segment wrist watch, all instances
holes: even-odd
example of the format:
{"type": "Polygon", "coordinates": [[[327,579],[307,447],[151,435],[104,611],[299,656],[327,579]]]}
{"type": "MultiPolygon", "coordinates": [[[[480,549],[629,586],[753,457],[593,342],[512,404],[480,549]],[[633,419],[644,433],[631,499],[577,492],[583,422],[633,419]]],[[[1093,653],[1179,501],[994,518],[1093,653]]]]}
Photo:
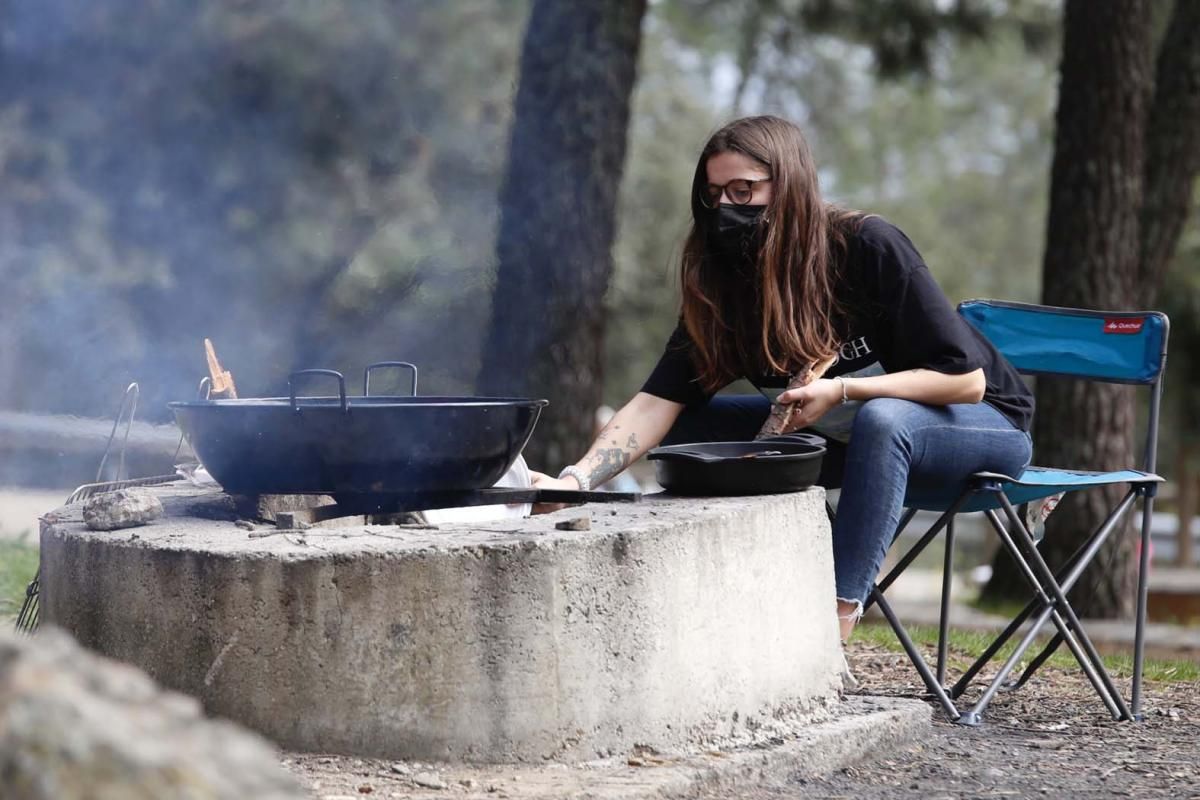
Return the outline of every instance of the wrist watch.
{"type": "Polygon", "coordinates": [[[558,478],[561,479],[568,476],[573,477],[579,485],[579,490],[585,492],[590,491],[590,479],[577,466],[567,466],[559,473],[558,478]]]}

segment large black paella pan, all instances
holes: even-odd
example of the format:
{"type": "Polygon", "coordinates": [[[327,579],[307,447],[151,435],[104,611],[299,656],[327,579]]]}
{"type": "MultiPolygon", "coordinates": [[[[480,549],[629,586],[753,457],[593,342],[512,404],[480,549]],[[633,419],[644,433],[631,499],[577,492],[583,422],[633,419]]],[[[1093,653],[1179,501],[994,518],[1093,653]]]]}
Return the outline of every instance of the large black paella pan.
{"type": "Polygon", "coordinates": [[[326,493],[332,494],[389,493],[479,489],[492,486],[510,467],[528,441],[546,400],[416,395],[416,367],[402,362],[383,362],[366,367],[362,396],[347,397],[344,376],[332,370],[305,370],[289,375],[290,397],[203,400],[169,403],[178,423],[204,466],[228,493],[241,494],[326,493]],[[381,367],[402,367],[412,371],[412,396],[370,396],[370,372],[381,367]],[[297,380],[318,378],[337,381],[338,396],[298,397],[297,380]]]}

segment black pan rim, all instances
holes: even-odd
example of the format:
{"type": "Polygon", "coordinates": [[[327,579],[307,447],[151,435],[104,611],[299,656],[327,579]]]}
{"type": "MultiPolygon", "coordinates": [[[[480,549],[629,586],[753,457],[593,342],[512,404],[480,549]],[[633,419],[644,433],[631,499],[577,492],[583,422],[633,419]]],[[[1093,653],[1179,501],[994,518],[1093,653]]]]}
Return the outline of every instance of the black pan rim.
{"type": "MultiPolygon", "coordinates": [[[[486,407],[509,408],[545,408],[550,402],[544,399],[488,397],[422,396],[395,396],[374,395],[370,396],[347,396],[347,407],[360,409],[407,408],[471,408],[486,407]]],[[[287,397],[269,397],[265,398],[250,398],[171,401],[166,404],[170,409],[214,409],[219,408],[258,409],[293,408],[293,401],[287,397]]],[[[336,396],[306,396],[296,398],[295,405],[306,409],[341,409],[341,399],[336,396]]]]}

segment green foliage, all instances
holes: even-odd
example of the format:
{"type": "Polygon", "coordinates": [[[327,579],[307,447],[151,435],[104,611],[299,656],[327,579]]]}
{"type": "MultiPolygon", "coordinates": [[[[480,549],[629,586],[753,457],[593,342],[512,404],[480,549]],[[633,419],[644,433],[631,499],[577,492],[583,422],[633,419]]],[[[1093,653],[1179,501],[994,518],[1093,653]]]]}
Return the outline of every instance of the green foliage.
{"type": "Polygon", "coordinates": [[[7,625],[16,617],[25,598],[26,587],[37,573],[39,561],[39,552],[37,547],[27,543],[22,537],[18,539],[0,539],[0,625],[7,625]]]}
{"type": "MultiPolygon", "coordinates": [[[[994,632],[949,628],[950,670],[963,670],[982,654],[996,637],[994,632]]],[[[1200,682],[1200,665],[1186,659],[1146,659],[1144,663],[1144,679],[1153,682],[1200,682]]],[[[866,623],[856,627],[852,639],[897,652],[904,652],[892,629],[885,624],[866,623]]],[[[937,644],[938,632],[936,627],[917,626],[908,628],[908,632],[918,646],[924,649],[926,657],[933,657],[937,644]]],[[[1115,678],[1129,678],[1132,674],[1132,657],[1123,654],[1102,656],[1103,663],[1115,678]]],[[[1048,660],[1047,665],[1057,669],[1073,671],[1078,669],[1078,664],[1067,648],[1061,648],[1048,660]]],[[[992,663],[1001,665],[1015,650],[1016,642],[1012,640],[999,650],[992,663]]],[[[1017,670],[1023,669],[1036,654],[1038,641],[1027,655],[1018,665],[1017,670]]]]}

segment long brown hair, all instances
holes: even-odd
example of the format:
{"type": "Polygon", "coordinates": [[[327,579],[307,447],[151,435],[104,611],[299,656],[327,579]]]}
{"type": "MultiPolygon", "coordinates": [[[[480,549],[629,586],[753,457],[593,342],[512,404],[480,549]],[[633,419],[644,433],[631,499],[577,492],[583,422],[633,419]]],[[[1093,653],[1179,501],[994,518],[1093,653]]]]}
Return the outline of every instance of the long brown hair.
{"type": "Polygon", "coordinates": [[[771,115],[736,119],[713,134],[703,149],[694,174],[691,199],[693,224],[684,245],[681,265],[682,317],[693,344],[700,382],[706,390],[714,391],[750,369],[791,374],[811,363],[827,359],[836,352],[838,323],[841,312],[834,294],[835,281],[845,254],[848,239],[865,215],[821,200],[816,168],[807,142],[797,125],[771,115]],[[707,189],[707,159],[722,152],[736,152],[762,163],[772,180],[772,198],[765,212],[755,280],[733,274],[730,266],[715,257],[707,238],[712,211],[701,203],[701,193],[707,189]]]}

